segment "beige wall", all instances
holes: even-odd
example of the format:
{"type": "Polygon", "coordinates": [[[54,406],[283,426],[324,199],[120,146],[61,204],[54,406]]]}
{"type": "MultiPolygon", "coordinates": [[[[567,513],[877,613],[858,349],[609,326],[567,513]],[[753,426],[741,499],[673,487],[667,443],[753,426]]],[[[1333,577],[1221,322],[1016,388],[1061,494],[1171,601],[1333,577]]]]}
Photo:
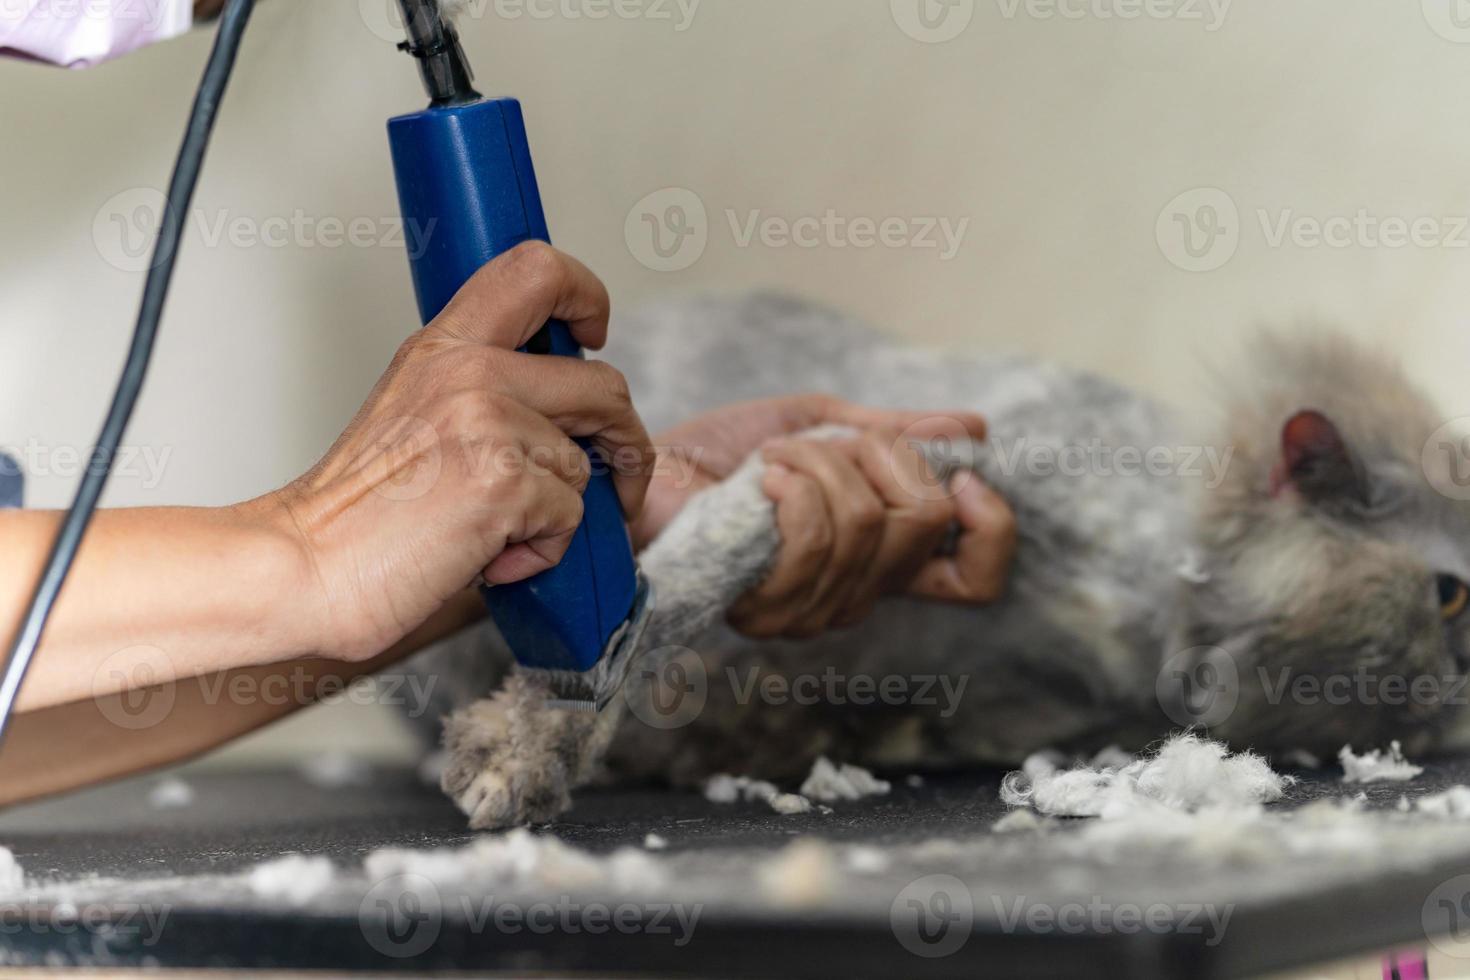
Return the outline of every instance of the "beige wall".
{"type": "MultiPolygon", "coordinates": [[[[914,340],[1036,350],[1187,399],[1197,355],[1221,349],[1256,323],[1325,315],[1396,347],[1456,414],[1470,410],[1460,371],[1470,360],[1470,229],[1470,23],[1446,0],[955,0],[944,44],[920,27],[912,0],[701,0],[634,0],[473,0],[463,29],[484,90],[525,99],[557,242],[593,264],[624,306],[664,291],[780,285],[845,305],[914,340]],[[920,247],[802,248],[735,234],[755,212],[789,222],[829,211],[846,220],[969,223],[956,255],[920,247]],[[680,202],[695,225],[685,249],[707,248],[688,268],[658,272],[643,218],[680,202]],[[1349,233],[1347,248],[1274,238],[1279,221],[1354,216],[1391,224],[1349,233]],[[1196,259],[1183,249],[1176,213],[1203,247],[1201,205],[1216,205],[1222,235],[1196,259]],[[1391,248],[1392,223],[1417,220],[1419,242],[1391,248]]],[[[227,102],[184,255],[150,384],[129,440],[164,465],[159,480],[139,461],[114,484],[111,504],[220,503],[269,489],[305,468],[336,434],[415,318],[401,246],[326,247],[320,219],[371,219],[376,239],[396,209],[382,123],[421,102],[414,69],[388,42],[387,0],[263,0],[227,102]],[[253,243],[220,221],[271,232],[300,212],[304,232],[284,248],[253,243]]],[[[164,182],[210,38],[202,32],[88,73],[64,73],[16,63],[0,66],[0,443],[36,441],[34,502],[58,505],[71,485],[65,448],[88,445],[113,381],[141,287],[118,231],[164,182]]]]}

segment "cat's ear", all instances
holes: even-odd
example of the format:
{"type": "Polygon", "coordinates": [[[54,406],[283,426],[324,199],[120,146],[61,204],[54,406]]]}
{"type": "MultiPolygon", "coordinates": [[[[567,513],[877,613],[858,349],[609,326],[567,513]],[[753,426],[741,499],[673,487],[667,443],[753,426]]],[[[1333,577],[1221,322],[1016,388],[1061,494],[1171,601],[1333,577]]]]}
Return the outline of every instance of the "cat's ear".
{"type": "Polygon", "coordinates": [[[1322,413],[1312,410],[1302,410],[1287,420],[1282,431],[1281,461],[1273,477],[1273,489],[1280,491],[1289,485],[1307,499],[1316,501],[1348,500],[1367,503],[1367,487],[1361,470],[1336,425],[1322,413]]]}

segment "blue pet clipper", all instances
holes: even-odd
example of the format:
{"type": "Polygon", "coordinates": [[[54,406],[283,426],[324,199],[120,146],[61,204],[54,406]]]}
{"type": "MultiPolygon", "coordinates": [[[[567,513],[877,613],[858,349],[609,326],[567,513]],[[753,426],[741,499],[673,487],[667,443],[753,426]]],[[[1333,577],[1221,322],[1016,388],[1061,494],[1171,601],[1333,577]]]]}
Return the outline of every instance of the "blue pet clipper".
{"type": "MultiPolygon", "coordinates": [[[[528,240],[550,241],[519,101],[483,98],[473,88],[473,78],[453,24],[443,17],[437,0],[401,0],[409,40],[399,46],[417,59],[432,103],[426,110],[392,119],[388,128],[401,206],[420,313],[425,325],[434,319],[475,272],[495,257],[528,240]]],[[[638,570],[611,474],[598,453],[585,444],[595,472],[585,495],[585,518],[560,565],[528,581],[482,590],[492,617],[520,665],[550,673],[559,707],[594,710],[604,707],[621,686],[651,608],[648,585],[638,570]]],[[[521,351],[537,355],[583,357],[566,324],[552,321],[521,351]]]]}

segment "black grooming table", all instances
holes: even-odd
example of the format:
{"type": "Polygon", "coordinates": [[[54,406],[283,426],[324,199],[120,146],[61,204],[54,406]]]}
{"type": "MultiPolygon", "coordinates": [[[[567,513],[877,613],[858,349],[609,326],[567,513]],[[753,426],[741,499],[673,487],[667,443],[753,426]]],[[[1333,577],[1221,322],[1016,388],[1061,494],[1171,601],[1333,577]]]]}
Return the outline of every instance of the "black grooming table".
{"type": "MultiPolygon", "coordinates": [[[[408,772],[377,772],[369,786],[320,788],[291,772],[191,774],[195,800],[185,808],[156,810],[147,801],[155,780],[134,780],[0,814],[0,838],[31,876],[58,881],[22,902],[0,900],[0,963],[10,965],[503,973],[507,974],[849,976],[1243,977],[1397,946],[1423,944],[1440,921],[1426,921],[1426,901],[1448,878],[1470,872],[1470,823],[1463,851],[1430,867],[1338,874],[1319,887],[1301,867],[1200,876],[1162,854],[1155,866],[1094,869],[1069,887],[1077,899],[1159,895],[1161,901],[1228,896],[1233,910],[1223,941],[1210,945],[1199,934],[1041,929],[998,922],[979,895],[1023,892],[1026,875],[1063,883],[1076,869],[1011,858],[995,867],[915,863],[887,869],[861,888],[845,886],[831,903],[780,908],[735,887],[707,889],[696,927],[681,946],[654,930],[589,928],[573,908],[570,927],[501,929],[440,910],[407,909],[406,927],[431,919],[432,936],[375,935],[371,891],[345,887],[294,910],[241,894],[237,872],[290,851],[327,856],[343,868],[356,868],[377,847],[462,847],[476,840],[452,806],[408,772]],[[915,881],[950,871],[964,878],[976,907],[958,946],[942,933],[953,904],[922,896],[937,917],[919,947],[948,956],[918,955],[903,890],[915,881]]],[[[892,849],[939,837],[972,837],[1006,814],[996,797],[998,773],[897,782],[890,796],[836,806],[833,813],[784,817],[757,804],[720,806],[694,795],[648,790],[588,791],[571,814],[550,829],[563,840],[594,853],[641,845],[649,832],[666,838],[681,881],[735,879],[802,835],[892,849]]],[[[1434,765],[1415,783],[1367,786],[1372,806],[1390,809],[1400,800],[1470,780],[1470,759],[1434,765]]],[[[1291,803],[1356,794],[1329,769],[1302,777],[1291,803]]],[[[1449,908],[1443,932],[1456,926],[1449,908]]]]}

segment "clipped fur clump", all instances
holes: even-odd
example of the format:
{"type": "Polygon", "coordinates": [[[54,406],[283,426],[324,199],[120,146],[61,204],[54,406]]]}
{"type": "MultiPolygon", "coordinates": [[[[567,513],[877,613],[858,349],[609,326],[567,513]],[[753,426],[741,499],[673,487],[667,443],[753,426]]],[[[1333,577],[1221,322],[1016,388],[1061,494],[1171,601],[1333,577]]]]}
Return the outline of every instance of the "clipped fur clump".
{"type": "Polygon", "coordinates": [[[1339,753],[1339,761],[1343,769],[1343,783],[1364,783],[1388,781],[1405,781],[1412,780],[1423,772],[1423,767],[1411,763],[1404,757],[1400,743],[1394,740],[1387,750],[1370,750],[1360,755],[1355,754],[1351,746],[1344,746],[1339,753]]]}
{"type": "Polygon", "coordinates": [[[1001,800],[1011,807],[1030,807],[1044,815],[1116,819],[1143,808],[1162,807],[1173,810],[1192,811],[1207,807],[1248,807],[1279,800],[1292,779],[1275,773],[1261,757],[1248,752],[1232,756],[1225,745],[1184,733],[1165,742],[1152,757],[1137,759],[1123,766],[1078,766],[1064,771],[1047,755],[1032,756],[1021,771],[1010,773],[1001,784],[1001,800]]]}
{"type": "Polygon", "coordinates": [[[600,723],[547,712],[533,680],[515,673],[498,695],[470,708],[506,669],[492,630],[437,685],[450,707],[448,789],[482,828],[547,818],[566,807],[571,789],[600,773],[696,788],[715,772],[797,783],[820,757],[881,770],[1016,764],[1046,747],[1079,754],[1113,742],[1135,751],[1170,731],[1195,725],[1235,748],[1334,756],[1343,745],[1401,745],[1412,756],[1460,738],[1459,679],[1470,656],[1470,615],[1446,614],[1439,597],[1447,582],[1470,581],[1470,504],[1434,489],[1454,464],[1429,439],[1443,420],[1394,364],[1328,332],[1261,339],[1211,410],[1223,423],[1201,431],[1187,415],[1102,378],[1035,360],[906,349],[839,314],[780,297],[678,300],[614,325],[608,359],[623,368],[651,432],[734,401],[819,390],[874,407],[960,409],[982,413],[991,425],[987,443],[930,453],[973,469],[1009,501],[1018,518],[1019,548],[1006,598],[982,609],[890,598],[861,627],[809,640],[750,641],[726,628],[722,614],[764,573],[779,545],[772,508],[759,491],[758,462],[697,497],[640,559],[658,594],[647,648],[613,714],[600,723]],[[844,696],[806,704],[750,696],[744,677],[798,679],[830,667],[844,678],[942,679],[958,696],[949,704],[911,683],[907,698],[875,710],[844,696]],[[699,689],[691,707],[668,725],[650,711],[670,697],[664,667],[699,689]]]}

